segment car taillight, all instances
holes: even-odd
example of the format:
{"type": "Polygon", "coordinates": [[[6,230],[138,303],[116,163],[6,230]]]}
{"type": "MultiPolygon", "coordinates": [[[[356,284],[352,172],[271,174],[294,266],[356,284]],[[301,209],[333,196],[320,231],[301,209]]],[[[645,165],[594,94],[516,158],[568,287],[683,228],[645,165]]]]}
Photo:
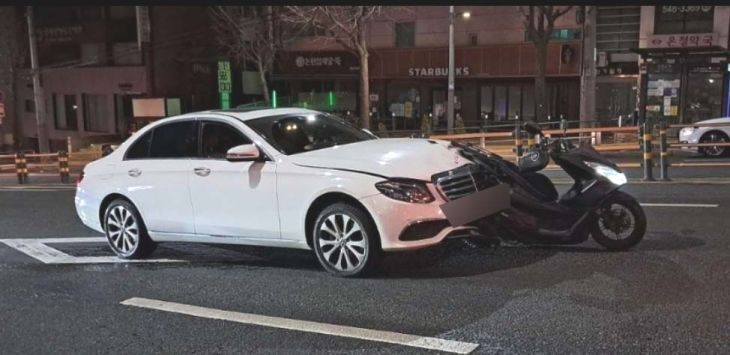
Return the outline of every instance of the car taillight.
{"type": "Polygon", "coordinates": [[[83,171],[79,174],[79,175],[76,182],[76,186],[78,187],[82,181],[84,177],[84,175],[85,175],[83,171]]]}

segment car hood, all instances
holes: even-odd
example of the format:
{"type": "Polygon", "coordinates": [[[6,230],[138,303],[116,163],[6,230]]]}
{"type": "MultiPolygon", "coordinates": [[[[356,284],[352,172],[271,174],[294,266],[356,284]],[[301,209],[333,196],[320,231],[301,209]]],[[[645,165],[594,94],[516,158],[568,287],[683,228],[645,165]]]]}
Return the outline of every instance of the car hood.
{"type": "Polygon", "coordinates": [[[433,174],[453,169],[470,162],[459,154],[455,148],[448,148],[449,142],[445,141],[422,139],[376,139],[338,146],[290,156],[292,163],[301,166],[317,168],[326,168],[358,172],[390,178],[399,177],[430,181],[433,174]]]}

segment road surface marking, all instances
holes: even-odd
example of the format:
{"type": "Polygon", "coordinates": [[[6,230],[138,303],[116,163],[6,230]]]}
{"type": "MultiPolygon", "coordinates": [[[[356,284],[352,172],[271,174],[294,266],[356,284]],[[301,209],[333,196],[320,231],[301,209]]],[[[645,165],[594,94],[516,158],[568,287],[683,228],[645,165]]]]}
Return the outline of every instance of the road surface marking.
{"type": "Polygon", "coordinates": [[[115,263],[162,263],[191,262],[260,261],[265,259],[256,256],[202,244],[188,244],[166,243],[164,249],[171,250],[185,255],[179,259],[156,258],[132,260],[122,259],[115,256],[78,256],[70,255],[52,247],[51,244],[96,243],[107,243],[106,237],[76,237],[74,238],[48,238],[26,239],[0,239],[0,242],[46,264],[92,264],[115,263]]]}
{"type": "Polygon", "coordinates": [[[392,332],[306,321],[221,310],[178,303],[136,297],[120,302],[124,305],[188,315],[204,318],[230,321],[239,323],[328,335],[387,343],[459,354],[468,354],[477,348],[479,344],[392,332]]]}
{"type": "Polygon", "coordinates": [[[720,206],[717,204],[691,204],[671,203],[640,203],[641,206],[646,207],[679,207],[702,208],[716,208],[720,206]]]}
{"type": "Polygon", "coordinates": [[[82,243],[107,242],[105,237],[82,237],[80,238],[55,238],[33,239],[2,239],[0,242],[46,264],[88,264],[111,263],[155,263],[184,262],[184,260],[162,259],[138,259],[132,260],[122,259],[115,256],[85,256],[79,257],[67,254],[46,244],[73,243],[82,243]]]}

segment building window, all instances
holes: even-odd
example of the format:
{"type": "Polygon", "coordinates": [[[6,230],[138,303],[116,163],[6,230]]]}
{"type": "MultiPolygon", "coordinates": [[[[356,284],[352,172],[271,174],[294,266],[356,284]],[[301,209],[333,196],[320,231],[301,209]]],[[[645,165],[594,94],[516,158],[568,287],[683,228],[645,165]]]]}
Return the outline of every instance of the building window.
{"type": "Polygon", "coordinates": [[[655,6],[655,21],[654,34],[671,34],[694,33],[709,33],[713,32],[714,6],[655,6]]]}
{"type": "Polygon", "coordinates": [[[489,124],[490,123],[508,120],[515,120],[518,116],[522,120],[527,121],[535,119],[535,95],[534,84],[514,84],[512,85],[485,85],[481,87],[480,110],[482,118],[489,124]]]}
{"type": "Polygon", "coordinates": [[[36,26],[41,27],[61,27],[70,26],[78,24],[79,16],[78,10],[76,6],[36,6],[33,8],[36,21],[36,26]]]}
{"type": "Polygon", "coordinates": [[[25,101],[24,99],[25,108],[25,112],[30,113],[34,113],[35,111],[35,101],[31,99],[26,99],[25,101]]]}
{"type": "Polygon", "coordinates": [[[478,34],[476,33],[470,33],[469,36],[469,46],[477,46],[478,44],[478,34]]]}
{"type": "Polygon", "coordinates": [[[78,129],[77,118],[77,114],[78,108],[75,95],[53,94],[54,121],[56,130],[70,130],[75,131],[78,129]]]}
{"type": "Polygon", "coordinates": [[[599,52],[629,52],[630,48],[639,48],[639,34],[641,14],[641,6],[602,6],[597,8],[596,20],[596,47],[599,52]]]}
{"type": "Polygon", "coordinates": [[[64,65],[75,64],[82,59],[82,50],[80,44],[70,43],[49,43],[39,48],[39,60],[41,66],[64,65]]]}
{"type": "Polygon", "coordinates": [[[110,6],[110,17],[113,19],[117,19],[136,18],[136,6],[110,6]]]}
{"type": "Polygon", "coordinates": [[[84,123],[84,131],[91,132],[109,132],[109,118],[111,117],[110,113],[108,100],[106,95],[99,95],[85,94],[82,96],[84,111],[83,109],[84,123]]]}
{"type": "Polygon", "coordinates": [[[395,33],[396,47],[401,48],[414,47],[415,43],[415,22],[406,22],[402,23],[395,23],[395,33]]]}
{"type": "Polygon", "coordinates": [[[113,43],[113,53],[114,65],[121,66],[127,66],[142,65],[142,54],[138,47],[138,43],[113,43]]]}
{"type": "Polygon", "coordinates": [[[81,49],[82,63],[86,64],[93,65],[101,63],[104,56],[104,52],[105,48],[103,43],[81,43],[81,49]]]}
{"type": "Polygon", "coordinates": [[[82,22],[92,22],[100,20],[103,18],[103,7],[99,6],[79,6],[79,10],[80,16],[82,22]]]}

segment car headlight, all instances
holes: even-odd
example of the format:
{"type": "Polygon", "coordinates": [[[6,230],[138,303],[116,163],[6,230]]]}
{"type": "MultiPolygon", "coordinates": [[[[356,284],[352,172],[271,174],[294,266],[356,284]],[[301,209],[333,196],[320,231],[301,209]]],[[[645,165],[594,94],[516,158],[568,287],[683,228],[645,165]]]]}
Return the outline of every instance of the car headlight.
{"type": "Polygon", "coordinates": [[[685,127],[680,131],[680,135],[690,135],[693,131],[694,133],[695,128],[693,127],[685,127]]]}
{"type": "Polygon", "coordinates": [[[419,203],[423,204],[433,202],[434,198],[424,183],[420,181],[407,179],[391,179],[374,184],[375,187],[386,196],[392,199],[412,203],[419,203]]]}
{"type": "Polygon", "coordinates": [[[608,166],[601,164],[587,161],[583,163],[591,168],[598,174],[606,178],[613,183],[617,185],[622,185],[627,183],[627,178],[624,174],[608,166]]]}

